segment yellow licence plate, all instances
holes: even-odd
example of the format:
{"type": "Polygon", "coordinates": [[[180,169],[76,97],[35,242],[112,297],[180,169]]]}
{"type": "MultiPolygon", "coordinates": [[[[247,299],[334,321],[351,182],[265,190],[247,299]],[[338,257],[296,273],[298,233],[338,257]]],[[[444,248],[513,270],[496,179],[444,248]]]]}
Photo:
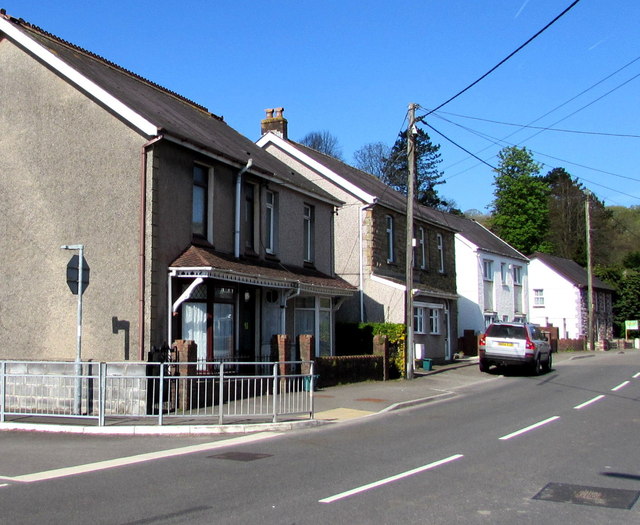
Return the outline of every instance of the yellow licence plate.
{"type": "Polygon", "coordinates": [[[513,343],[507,342],[499,342],[498,345],[500,346],[513,347],[513,343]]]}

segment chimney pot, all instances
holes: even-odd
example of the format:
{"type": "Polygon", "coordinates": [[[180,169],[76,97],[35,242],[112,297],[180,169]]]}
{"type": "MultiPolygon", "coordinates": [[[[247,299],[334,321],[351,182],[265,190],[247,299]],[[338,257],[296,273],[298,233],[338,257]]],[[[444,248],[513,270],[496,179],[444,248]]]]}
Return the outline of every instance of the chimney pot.
{"type": "Polygon", "coordinates": [[[283,115],[284,107],[280,107],[273,109],[271,108],[265,109],[266,117],[261,123],[261,131],[262,135],[272,132],[286,140],[287,140],[287,129],[288,123],[283,115]],[[275,117],[273,116],[275,111],[275,117]]]}

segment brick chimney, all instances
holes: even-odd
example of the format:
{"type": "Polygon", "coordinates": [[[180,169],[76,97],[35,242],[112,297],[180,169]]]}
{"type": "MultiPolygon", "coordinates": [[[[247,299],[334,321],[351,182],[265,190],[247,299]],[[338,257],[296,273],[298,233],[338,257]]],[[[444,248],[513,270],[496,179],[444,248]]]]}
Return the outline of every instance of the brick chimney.
{"type": "Polygon", "coordinates": [[[265,109],[266,118],[261,121],[261,134],[263,135],[270,131],[286,140],[287,138],[287,120],[283,117],[284,107],[278,108],[265,109]]]}

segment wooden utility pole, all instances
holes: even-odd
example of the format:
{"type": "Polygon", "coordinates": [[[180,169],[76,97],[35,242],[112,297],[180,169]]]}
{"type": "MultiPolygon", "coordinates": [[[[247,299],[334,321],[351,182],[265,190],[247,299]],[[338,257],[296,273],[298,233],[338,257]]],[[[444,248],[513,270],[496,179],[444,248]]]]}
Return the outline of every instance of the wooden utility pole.
{"type": "Polygon", "coordinates": [[[414,332],[413,299],[412,295],[413,285],[413,249],[414,241],[413,228],[414,206],[414,186],[416,167],[415,144],[415,114],[416,104],[411,103],[408,108],[409,110],[409,124],[407,130],[407,159],[408,163],[407,190],[406,233],[405,268],[406,286],[405,299],[406,297],[405,314],[406,337],[405,341],[406,351],[406,379],[413,379],[414,375],[414,364],[415,358],[414,353],[413,330],[414,332]]]}
{"type": "Polygon", "coordinates": [[[591,242],[590,202],[591,198],[589,190],[586,192],[585,209],[586,248],[587,262],[587,277],[588,281],[587,286],[588,329],[587,337],[588,349],[592,351],[595,350],[594,331],[594,317],[593,294],[593,278],[592,265],[591,242]]]}

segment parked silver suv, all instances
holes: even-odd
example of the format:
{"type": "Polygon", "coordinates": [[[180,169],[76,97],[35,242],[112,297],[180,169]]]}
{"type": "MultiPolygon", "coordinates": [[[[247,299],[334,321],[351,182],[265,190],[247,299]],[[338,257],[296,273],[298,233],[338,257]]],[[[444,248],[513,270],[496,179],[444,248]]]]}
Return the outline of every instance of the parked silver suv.
{"type": "Polygon", "coordinates": [[[505,366],[510,365],[517,365],[526,366],[532,374],[539,375],[542,371],[549,372],[552,367],[552,355],[550,343],[538,326],[528,323],[502,323],[492,323],[480,338],[478,351],[479,357],[479,368],[481,372],[488,372],[491,365],[505,366]]]}

